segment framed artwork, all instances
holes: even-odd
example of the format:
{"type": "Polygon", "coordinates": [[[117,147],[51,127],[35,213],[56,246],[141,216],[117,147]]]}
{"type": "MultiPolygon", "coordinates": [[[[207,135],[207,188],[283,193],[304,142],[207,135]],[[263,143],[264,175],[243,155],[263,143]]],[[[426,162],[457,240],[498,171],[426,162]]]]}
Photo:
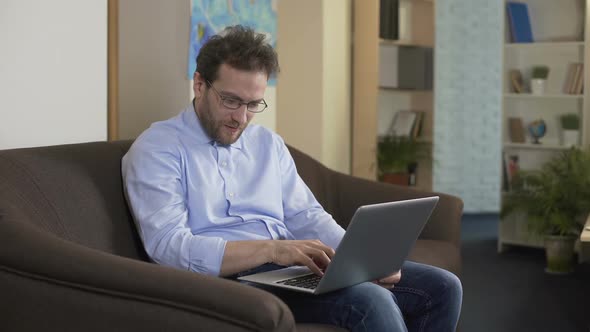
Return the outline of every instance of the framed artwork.
{"type": "MultiPolygon", "coordinates": [[[[277,25],[276,21],[277,7],[277,0],[191,0],[191,23],[187,78],[191,80],[196,69],[196,58],[202,45],[212,36],[220,32],[226,27],[239,24],[253,28],[257,32],[265,34],[271,45],[276,48],[276,35],[277,25]]],[[[275,86],[277,81],[272,76],[268,83],[269,86],[275,86]]]]}

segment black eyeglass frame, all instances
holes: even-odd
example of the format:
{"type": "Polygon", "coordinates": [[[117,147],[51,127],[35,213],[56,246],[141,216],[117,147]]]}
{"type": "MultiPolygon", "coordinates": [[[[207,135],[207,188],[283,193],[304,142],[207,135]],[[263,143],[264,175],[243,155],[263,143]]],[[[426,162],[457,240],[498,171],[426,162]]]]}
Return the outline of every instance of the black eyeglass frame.
{"type": "Polygon", "coordinates": [[[232,110],[236,110],[242,107],[242,105],[246,105],[246,111],[253,113],[260,113],[264,111],[268,106],[264,99],[259,102],[245,102],[233,97],[224,96],[214,87],[210,81],[206,80],[207,86],[211,88],[217,94],[220,99],[221,104],[228,109],[232,110]],[[251,105],[255,105],[255,110],[250,109],[251,105]],[[257,109],[261,106],[265,106],[259,110],[257,109]]]}

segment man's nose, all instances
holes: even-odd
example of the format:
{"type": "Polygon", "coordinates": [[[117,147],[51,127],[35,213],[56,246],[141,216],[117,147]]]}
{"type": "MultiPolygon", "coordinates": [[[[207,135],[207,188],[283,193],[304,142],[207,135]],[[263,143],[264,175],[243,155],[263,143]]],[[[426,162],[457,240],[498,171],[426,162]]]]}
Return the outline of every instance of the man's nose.
{"type": "Polygon", "coordinates": [[[240,126],[241,125],[247,122],[247,112],[248,114],[247,108],[247,104],[242,104],[244,105],[240,105],[240,107],[232,112],[232,119],[235,121],[239,122],[240,126]]]}

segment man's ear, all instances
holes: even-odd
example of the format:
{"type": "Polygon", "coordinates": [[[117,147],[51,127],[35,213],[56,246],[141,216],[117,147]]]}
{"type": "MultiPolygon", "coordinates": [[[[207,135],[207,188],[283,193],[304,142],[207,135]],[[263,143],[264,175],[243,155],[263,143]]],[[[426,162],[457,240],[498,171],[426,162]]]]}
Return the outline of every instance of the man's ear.
{"type": "Polygon", "coordinates": [[[199,72],[195,71],[193,78],[193,89],[195,96],[196,99],[198,99],[204,94],[204,90],[206,86],[206,83],[202,76],[201,76],[199,72]]]}

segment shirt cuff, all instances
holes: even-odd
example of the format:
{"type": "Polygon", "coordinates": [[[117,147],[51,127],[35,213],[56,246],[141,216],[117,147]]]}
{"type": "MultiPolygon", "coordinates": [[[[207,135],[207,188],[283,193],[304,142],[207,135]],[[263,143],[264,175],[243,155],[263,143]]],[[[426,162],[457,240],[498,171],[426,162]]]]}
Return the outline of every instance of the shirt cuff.
{"type": "Polygon", "coordinates": [[[226,245],[227,241],[221,238],[217,237],[193,236],[190,249],[189,266],[189,271],[191,271],[214,276],[219,276],[226,245]]]}
{"type": "Polygon", "coordinates": [[[336,227],[332,227],[328,230],[323,232],[320,238],[321,241],[325,244],[336,250],[342,239],[345,233],[345,230],[337,224],[336,223],[336,227]]]}

